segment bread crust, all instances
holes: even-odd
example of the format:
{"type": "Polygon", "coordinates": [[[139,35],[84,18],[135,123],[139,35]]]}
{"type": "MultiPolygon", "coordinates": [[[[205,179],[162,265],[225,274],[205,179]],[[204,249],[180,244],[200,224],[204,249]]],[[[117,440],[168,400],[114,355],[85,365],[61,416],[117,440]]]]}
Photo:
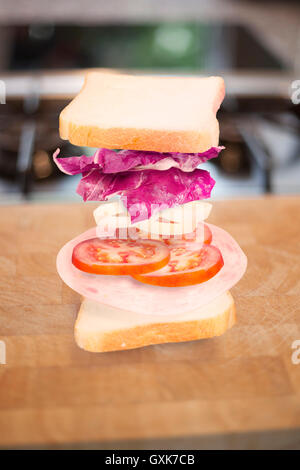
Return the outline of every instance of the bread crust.
{"type": "MultiPolygon", "coordinates": [[[[142,150],[146,151],[167,152],[192,153],[199,153],[207,151],[210,147],[214,147],[218,146],[218,138],[213,138],[208,134],[191,131],[176,131],[168,132],[152,129],[120,128],[116,128],[102,129],[97,127],[78,125],[70,121],[66,120],[60,115],[60,136],[64,139],[75,145],[99,148],[116,149],[142,150]]],[[[214,123],[218,128],[218,121],[214,123]]]]}
{"type": "MultiPolygon", "coordinates": [[[[87,351],[92,352],[105,352],[138,348],[150,345],[174,342],[182,342],[214,337],[221,335],[234,325],[236,321],[236,312],[234,300],[229,292],[230,299],[225,308],[214,316],[191,321],[182,321],[174,320],[167,322],[149,322],[149,324],[139,325],[132,328],[113,329],[112,331],[87,333],[81,329],[79,325],[81,317],[84,313],[85,306],[83,300],[75,326],[75,339],[78,346],[87,351]]],[[[100,310],[99,315],[102,315],[100,310]]]]}

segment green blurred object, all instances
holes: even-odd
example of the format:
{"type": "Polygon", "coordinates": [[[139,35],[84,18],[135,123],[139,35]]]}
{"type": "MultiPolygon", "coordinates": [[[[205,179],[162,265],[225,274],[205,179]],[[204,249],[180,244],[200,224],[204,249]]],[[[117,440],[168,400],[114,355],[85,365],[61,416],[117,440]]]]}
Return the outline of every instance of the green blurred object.
{"type": "Polygon", "coordinates": [[[203,46],[207,41],[207,27],[188,23],[167,23],[157,25],[117,26],[105,26],[97,29],[97,35],[94,30],[87,30],[87,32],[81,39],[81,44],[86,53],[90,56],[90,63],[96,63],[100,61],[102,66],[108,67],[115,63],[120,68],[138,68],[145,69],[153,67],[162,68],[173,68],[194,69],[203,68],[204,62],[203,46]]]}
{"type": "Polygon", "coordinates": [[[191,22],[158,22],[156,23],[134,24],[82,25],[45,25],[33,24],[26,26],[12,26],[11,31],[13,47],[9,70],[60,68],[78,68],[99,67],[133,69],[180,70],[185,72],[248,69],[269,69],[280,70],[284,65],[244,26],[236,24],[203,23],[191,22]]]}

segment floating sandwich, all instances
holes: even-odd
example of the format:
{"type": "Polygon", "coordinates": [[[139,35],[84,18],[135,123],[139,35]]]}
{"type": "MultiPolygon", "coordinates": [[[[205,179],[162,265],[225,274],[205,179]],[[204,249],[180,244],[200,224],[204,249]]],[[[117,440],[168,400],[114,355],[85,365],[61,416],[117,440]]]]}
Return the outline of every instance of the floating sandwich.
{"type": "Polygon", "coordinates": [[[60,251],[57,258],[57,270],[64,282],[82,296],[82,303],[75,326],[75,340],[80,347],[88,351],[99,352],[130,349],[158,343],[187,341],[221,335],[235,323],[235,305],[229,290],[242,276],[246,268],[246,257],[238,245],[227,232],[204,221],[210,213],[211,205],[207,201],[215,183],[204,167],[207,160],[217,157],[222,148],[219,144],[219,127],[216,114],[224,97],[224,83],[221,77],[194,78],[134,76],[93,71],[87,74],[82,90],[60,115],[60,136],[75,145],[97,148],[93,156],[61,156],[58,149],[53,156],[57,165],[66,175],[83,174],[76,191],[87,201],[99,201],[99,206],[94,212],[96,226],[67,243],[60,251]]]}

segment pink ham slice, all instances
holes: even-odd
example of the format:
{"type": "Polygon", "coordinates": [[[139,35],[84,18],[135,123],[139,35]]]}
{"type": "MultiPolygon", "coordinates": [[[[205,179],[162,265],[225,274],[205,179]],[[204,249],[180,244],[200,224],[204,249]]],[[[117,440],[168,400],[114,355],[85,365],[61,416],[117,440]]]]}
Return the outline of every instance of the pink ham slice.
{"type": "Polygon", "coordinates": [[[217,275],[205,283],[192,286],[171,288],[165,287],[159,287],[143,284],[127,276],[115,276],[95,275],[82,272],[73,266],[71,260],[73,248],[81,241],[91,238],[96,237],[96,228],[90,229],[67,243],[59,252],[57,258],[57,269],[60,276],[67,285],[83,296],[107,305],[145,315],[177,315],[188,312],[206,305],[218,296],[233,287],[241,278],[246,270],[247,258],[235,240],[225,230],[207,223],[212,232],[212,244],[218,247],[223,255],[224,265],[217,275]]]}

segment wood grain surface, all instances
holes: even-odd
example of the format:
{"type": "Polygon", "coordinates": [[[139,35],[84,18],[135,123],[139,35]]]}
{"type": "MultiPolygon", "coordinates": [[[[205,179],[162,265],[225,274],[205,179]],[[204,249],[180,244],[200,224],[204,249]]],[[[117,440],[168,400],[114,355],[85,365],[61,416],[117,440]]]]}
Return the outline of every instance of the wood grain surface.
{"type": "Polygon", "coordinates": [[[0,447],[15,447],[144,448],[155,446],[159,448],[227,448],[300,447],[300,366],[292,363],[292,343],[300,337],[300,197],[270,197],[257,199],[215,202],[209,221],[229,231],[237,240],[248,257],[249,266],[245,276],[232,290],[237,306],[238,324],[221,337],[188,343],[159,345],[129,351],[95,354],[82,351],[74,344],[73,327],[80,302],[79,296],[62,283],[56,272],[55,263],[56,254],[64,243],[94,225],[92,215],[95,204],[51,205],[25,205],[0,208],[0,265],[1,275],[0,306],[0,338],[6,345],[6,364],[0,365],[0,447]]]}

